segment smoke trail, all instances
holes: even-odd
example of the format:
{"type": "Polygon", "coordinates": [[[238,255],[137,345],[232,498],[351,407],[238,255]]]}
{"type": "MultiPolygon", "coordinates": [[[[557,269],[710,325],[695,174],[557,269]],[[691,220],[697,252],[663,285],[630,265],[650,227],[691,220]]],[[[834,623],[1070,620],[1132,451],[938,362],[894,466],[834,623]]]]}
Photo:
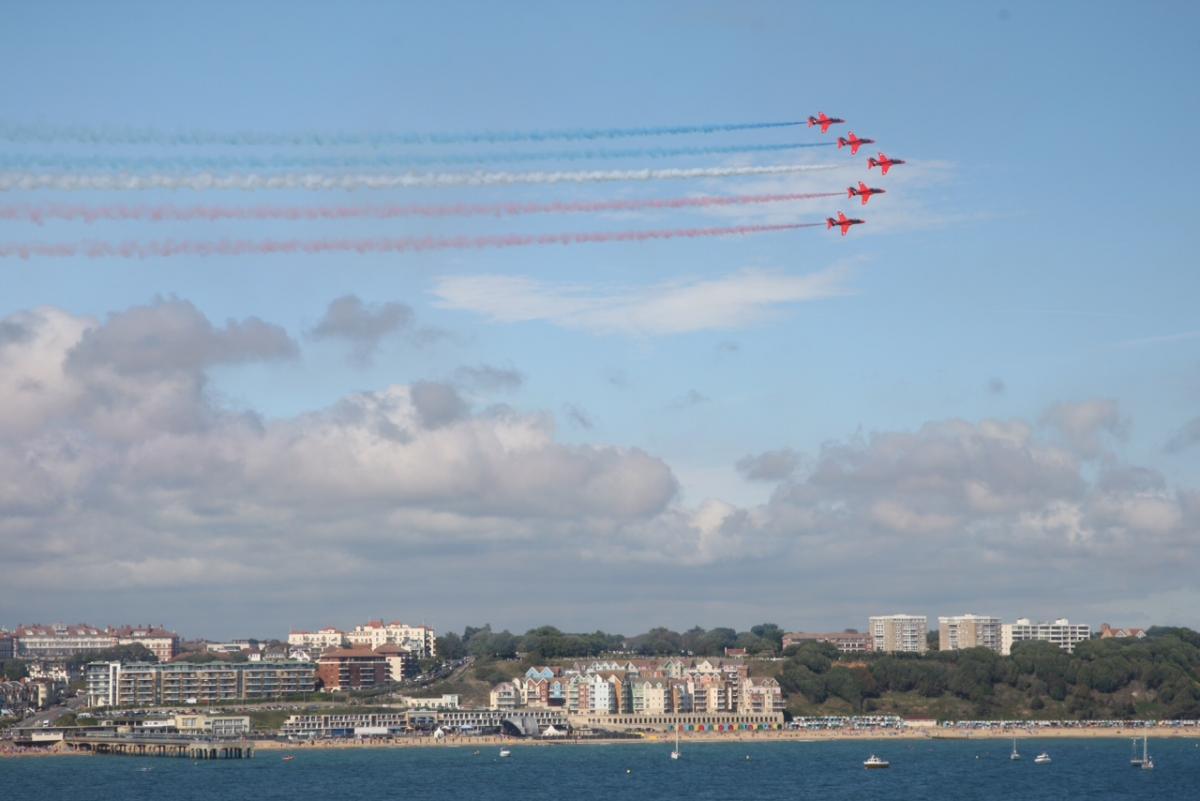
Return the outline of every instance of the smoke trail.
{"type": "Polygon", "coordinates": [[[52,244],[0,244],[0,258],[74,257],[99,258],[164,258],[176,256],[232,256],[278,254],[375,253],[404,253],[454,249],[482,249],[612,242],[636,242],[682,238],[697,238],[753,234],[825,226],[824,222],[706,228],[565,233],[561,234],[468,236],[442,238],[430,237],[307,240],[251,240],[129,242],[119,243],[103,242],[52,244]]]}
{"type": "Polygon", "coordinates": [[[433,155],[283,155],[259,156],[237,155],[152,157],[143,158],[122,156],[45,154],[0,154],[0,170],[57,169],[122,171],[139,170],[261,170],[297,168],[375,168],[429,165],[457,165],[551,161],[584,161],[626,159],[661,159],[685,156],[699,156],[781,152],[801,149],[832,146],[834,142],[738,145],[699,147],[569,150],[433,155]]]}
{"type": "Polygon", "coordinates": [[[232,190],[286,189],[319,190],[389,189],[415,187],[574,183],[663,180],[777,174],[837,169],[840,165],[828,164],[789,165],[589,171],[433,173],[372,173],[350,174],[309,173],[253,174],[222,174],[200,173],[185,175],[156,173],[140,175],[130,174],[88,174],[12,173],[0,174],[0,191],[50,189],[67,191],[90,190],[123,191],[161,189],[232,190]]]}
{"type": "Polygon", "coordinates": [[[151,130],[19,125],[0,126],[0,141],[19,142],[64,142],[95,145],[167,145],[336,146],[359,145],[379,146],[394,145],[566,141],[575,141],[732,132],[798,126],[802,121],[727,123],[619,128],[589,128],[554,130],[447,132],[434,133],[394,132],[324,133],[320,132],[276,133],[194,131],[178,133],[151,130]]]}
{"type": "Polygon", "coordinates": [[[543,214],[719,207],[775,203],[844,196],[843,192],[806,193],[687,197],[679,198],[537,203],[357,206],[314,207],[292,206],[82,206],[77,205],[25,206],[0,206],[0,220],[27,222],[40,225],[48,220],[79,221],[90,223],[98,221],[142,221],[146,222],[181,221],[268,220],[305,221],[355,219],[387,219],[409,217],[493,216],[498,217],[543,214]]]}

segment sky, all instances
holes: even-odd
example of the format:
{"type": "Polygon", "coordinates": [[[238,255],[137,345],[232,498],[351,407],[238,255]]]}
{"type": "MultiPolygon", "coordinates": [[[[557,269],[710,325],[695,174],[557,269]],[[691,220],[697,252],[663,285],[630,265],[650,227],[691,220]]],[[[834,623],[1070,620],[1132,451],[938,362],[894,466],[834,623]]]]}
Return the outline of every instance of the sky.
{"type": "Polygon", "coordinates": [[[381,617],[460,630],[465,624],[617,631],[778,623],[787,630],[862,628],[869,614],[979,614],[1129,625],[1200,625],[1200,284],[1195,261],[1198,168],[1185,134],[1199,123],[1195,4],[981,3],[516,3],[7,3],[0,35],[0,627],[35,622],[160,623],[193,637],[270,636],[381,617]],[[393,189],[22,189],[21,177],[129,174],[268,176],[282,173],[444,176],[393,189]],[[815,223],[740,235],[380,251],[379,239],[592,235],[815,223]],[[165,256],[146,242],[349,241],[357,250],[165,256]],[[318,219],[228,219],[269,210],[467,205],[493,213],[318,219]],[[223,209],[224,220],[53,219],[53,210],[192,209],[223,209]],[[824,135],[805,125],[613,137],[603,131],[799,121],[820,111],[848,120],[824,135]],[[686,179],[548,181],[546,172],[709,170],[686,179]],[[643,201],[842,192],[787,202],[653,208],[643,201]],[[500,215],[496,205],[607,204],[607,210],[500,215]],[[847,130],[877,140],[854,157],[828,144],[847,130]],[[844,237],[822,225],[837,210],[867,220],[844,237]],[[863,206],[843,192],[861,179],[888,191],[863,206]],[[20,255],[17,246],[74,244],[74,255],[20,255]],[[881,150],[906,162],[882,177],[865,159],[881,150]],[[473,173],[540,173],[542,182],[473,179],[473,173]],[[793,172],[713,175],[784,164],[793,172]],[[123,258],[120,243],[142,243],[141,257],[123,258]]]}

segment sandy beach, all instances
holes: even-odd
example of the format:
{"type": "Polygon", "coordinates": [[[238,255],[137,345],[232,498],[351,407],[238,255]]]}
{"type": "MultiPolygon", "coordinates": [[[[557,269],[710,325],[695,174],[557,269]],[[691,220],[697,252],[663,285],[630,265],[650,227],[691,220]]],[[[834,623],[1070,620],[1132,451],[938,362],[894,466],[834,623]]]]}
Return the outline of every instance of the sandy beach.
{"type": "MultiPolygon", "coordinates": [[[[1074,739],[1130,738],[1148,736],[1153,739],[1200,739],[1200,726],[1177,727],[1169,726],[1104,728],[1030,726],[1021,728],[1000,728],[960,729],[933,727],[781,731],[775,732],[682,733],[680,739],[686,743],[753,743],[904,740],[947,740],[1074,739]]],[[[673,742],[673,734],[655,733],[632,738],[597,738],[577,739],[570,737],[537,740],[495,736],[466,736],[450,735],[443,738],[420,736],[393,738],[334,739],[292,742],[250,738],[257,752],[298,752],[316,750],[400,748],[450,748],[551,747],[661,743],[665,745],[673,742]]],[[[72,750],[60,743],[44,747],[17,747],[0,744],[0,758],[83,756],[91,753],[72,750]]]]}
{"type": "MultiPolygon", "coordinates": [[[[921,740],[996,740],[1062,738],[1080,739],[1148,737],[1155,739],[1200,739],[1200,727],[1181,727],[1160,726],[1111,728],[1039,727],[1016,729],[981,729],[964,730],[928,728],[720,733],[682,733],[680,739],[687,743],[732,743],[817,742],[847,740],[885,740],[898,739],[921,740]]],[[[448,736],[439,740],[428,736],[407,738],[348,740],[323,740],[303,742],[282,742],[274,740],[255,740],[255,750],[274,751],[294,751],[319,749],[417,747],[448,748],[474,748],[507,746],[536,747],[637,744],[652,742],[671,743],[674,736],[665,732],[634,738],[591,738],[578,740],[571,738],[536,740],[493,736],[479,737],[448,736]]]]}

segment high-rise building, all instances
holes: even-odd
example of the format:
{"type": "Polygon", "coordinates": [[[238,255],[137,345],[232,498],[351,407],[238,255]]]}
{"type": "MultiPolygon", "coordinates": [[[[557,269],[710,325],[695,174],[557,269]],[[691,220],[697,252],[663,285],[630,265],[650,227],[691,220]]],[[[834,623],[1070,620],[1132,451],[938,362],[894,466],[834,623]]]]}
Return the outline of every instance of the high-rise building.
{"type": "Polygon", "coordinates": [[[868,630],[872,638],[872,650],[880,652],[926,653],[927,617],[902,614],[881,616],[873,616],[869,618],[868,630]]]}
{"type": "Polygon", "coordinates": [[[969,614],[954,616],[939,617],[939,650],[946,651],[984,647],[999,653],[1001,649],[1001,622],[999,618],[969,614]]]}
{"type": "Polygon", "coordinates": [[[1090,624],[1071,624],[1067,618],[1061,618],[1049,623],[1045,622],[1032,623],[1029,618],[1020,618],[1015,623],[1002,625],[1001,638],[1001,654],[1010,655],[1014,644],[1026,641],[1046,641],[1052,643],[1072,654],[1076,643],[1090,639],[1091,633],[1090,624]]]}

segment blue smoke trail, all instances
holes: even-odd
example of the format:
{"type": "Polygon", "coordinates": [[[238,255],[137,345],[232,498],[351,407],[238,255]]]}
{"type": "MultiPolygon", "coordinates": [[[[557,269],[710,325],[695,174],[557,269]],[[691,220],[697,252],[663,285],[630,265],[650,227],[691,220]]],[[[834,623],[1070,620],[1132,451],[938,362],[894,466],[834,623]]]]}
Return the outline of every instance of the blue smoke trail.
{"type": "Polygon", "coordinates": [[[0,169],[13,171],[43,169],[135,171],[198,170],[259,170],[305,168],[370,168],[534,162],[539,161],[581,161],[627,159],[661,159],[684,156],[702,156],[781,152],[799,149],[832,146],[833,142],[714,146],[710,147],[647,148],[432,155],[277,155],[262,156],[240,155],[148,157],[46,154],[0,154],[0,169]]]}
{"type": "Polygon", "coordinates": [[[390,132],[356,133],[329,133],[313,132],[291,133],[224,133],[212,131],[199,131],[176,133],[145,129],[107,129],[82,127],[0,124],[0,141],[41,143],[58,142],[97,145],[182,145],[277,146],[333,146],[366,145],[371,146],[472,143],[485,144],[512,142],[578,141],[695,134],[707,134],[798,126],[804,121],[730,123],[620,128],[590,128],[555,130],[416,133],[390,132]]]}

